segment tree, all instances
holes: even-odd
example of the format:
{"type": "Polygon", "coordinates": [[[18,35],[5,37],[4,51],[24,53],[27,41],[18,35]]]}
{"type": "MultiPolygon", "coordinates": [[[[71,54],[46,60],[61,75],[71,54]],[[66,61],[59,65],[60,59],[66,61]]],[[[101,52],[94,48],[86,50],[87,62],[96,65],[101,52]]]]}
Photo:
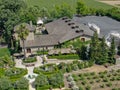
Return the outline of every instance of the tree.
{"type": "Polygon", "coordinates": [[[42,87],[49,84],[46,76],[42,74],[41,74],[36,78],[34,83],[36,88],[38,87],[42,87]]]}
{"type": "Polygon", "coordinates": [[[89,51],[89,56],[90,60],[97,62],[95,61],[99,60],[99,56],[100,54],[99,49],[100,51],[99,45],[99,41],[97,32],[95,32],[91,40],[89,51]]]}
{"type": "Polygon", "coordinates": [[[118,50],[117,54],[120,55],[120,46],[118,46],[118,50]]]}
{"type": "Polygon", "coordinates": [[[80,51],[80,58],[83,60],[87,60],[87,47],[84,45],[82,45],[80,51]]]}
{"type": "Polygon", "coordinates": [[[7,43],[10,48],[11,43],[11,39],[12,33],[14,26],[18,24],[19,20],[20,22],[18,11],[19,13],[20,9],[25,7],[26,6],[23,0],[9,0],[11,1],[5,0],[0,0],[0,29],[3,31],[1,31],[3,36],[7,43]]]}
{"type": "Polygon", "coordinates": [[[112,38],[111,45],[109,51],[109,62],[111,63],[115,63],[114,57],[115,53],[115,43],[114,38],[112,38]]]}
{"type": "Polygon", "coordinates": [[[25,47],[25,41],[29,33],[29,31],[25,24],[21,24],[18,28],[17,32],[18,36],[22,42],[23,46],[24,54],[25,59],[26,58],[25,47]]]}
{"type": "Polygon", "coordinates": [[[86,12],[87,8],[82,0],[81,0],[77,2],[76,12],[78,15],[82,14],[83,16],[86,12]]]}
{"type": "Polygon", "coordinates": [[[13,90],[13,87],[11,82],[8,78],[4,77],[1,77],[0,80],[0,90],[13,90]]]}
{"type": "Polygon", "coordinates": [[[105,38],[103,37],[101,42],[100,45],[100,53],[99,60],[96,62],[99,64],[104,64],[108,62],[108,50],[107,46],[105,42],[105,38]]]}

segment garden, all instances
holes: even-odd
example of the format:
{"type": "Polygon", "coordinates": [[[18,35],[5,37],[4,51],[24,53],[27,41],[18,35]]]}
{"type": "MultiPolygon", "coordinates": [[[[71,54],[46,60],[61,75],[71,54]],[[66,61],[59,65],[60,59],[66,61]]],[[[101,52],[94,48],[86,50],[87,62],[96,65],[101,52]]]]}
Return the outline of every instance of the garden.
{"type": "Polygon", "coordinates": [[[73,89],[71,90],[120,90],[120,69],[118,70],[106,71],[97,73],[93,72],[87,73],[81,73],[76,75],[76,74],[71,75],[67,76],[67,80],[69,83],[69,87],[73,89]]]}
{"type": "Polygon", "coordinates": [[[4,74],[5,76],[10,78],[10,79],[14,81],[17,80],[27,74],[27,69],[17,68],[14,67],[14,68],[5,69],[4,72],[4,74]]]}
{"type": "Polygon", "coordinates": [[[88,61],[84,62],[82,62],[75,60],[77,61],[73,61],[72,63],[66,63],[68,64],[64,63],[61,63],[57,65],[55,64],[46,64],[42,66],[34,68],[34,73],[35,73],[39,74],[35,81],[35,86],[37,90],[43,90],[51,88],[60,88],[64,86],[63,75],[65,73],[66,73],[78,70],[80,69],[89,67],[93,65],[93,62],[88,61]]]}

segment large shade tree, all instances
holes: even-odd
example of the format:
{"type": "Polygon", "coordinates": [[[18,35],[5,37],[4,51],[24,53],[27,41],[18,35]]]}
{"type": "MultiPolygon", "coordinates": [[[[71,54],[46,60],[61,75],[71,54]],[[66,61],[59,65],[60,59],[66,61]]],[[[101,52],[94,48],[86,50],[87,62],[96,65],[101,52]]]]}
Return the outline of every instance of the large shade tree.
{"type": "Polygon", "coordinates": [[[21,24],[18,28],[17,32],[18,36],[22,42],[23,46],[24,54],[24,58],[26,58],[25,47],[25,41],[28,35],[29,35],[29,31],[25,24],[23,24],[25,23],[21,24]]]}

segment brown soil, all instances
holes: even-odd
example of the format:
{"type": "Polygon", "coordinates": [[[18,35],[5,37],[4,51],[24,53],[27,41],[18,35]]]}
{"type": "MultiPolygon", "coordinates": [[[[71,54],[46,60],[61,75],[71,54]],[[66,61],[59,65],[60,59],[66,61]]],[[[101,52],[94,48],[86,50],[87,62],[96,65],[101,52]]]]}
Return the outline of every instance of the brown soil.
{"type": "Polygon", "coordinates": [[[108,4],[114,6],[119,7],[120,1],[120,0],[97,0],[100,2],[108,4]]]}

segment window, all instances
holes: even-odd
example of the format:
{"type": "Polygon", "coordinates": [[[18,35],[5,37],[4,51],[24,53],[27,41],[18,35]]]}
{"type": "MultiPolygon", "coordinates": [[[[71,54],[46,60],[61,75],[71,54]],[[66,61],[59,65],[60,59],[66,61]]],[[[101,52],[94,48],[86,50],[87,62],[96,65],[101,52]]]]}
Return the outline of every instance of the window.
{"type": "Polygon", "coordinates": [[[27,50],[27,53],[31,53],[31,49],[29,47],[27,50]]]}

